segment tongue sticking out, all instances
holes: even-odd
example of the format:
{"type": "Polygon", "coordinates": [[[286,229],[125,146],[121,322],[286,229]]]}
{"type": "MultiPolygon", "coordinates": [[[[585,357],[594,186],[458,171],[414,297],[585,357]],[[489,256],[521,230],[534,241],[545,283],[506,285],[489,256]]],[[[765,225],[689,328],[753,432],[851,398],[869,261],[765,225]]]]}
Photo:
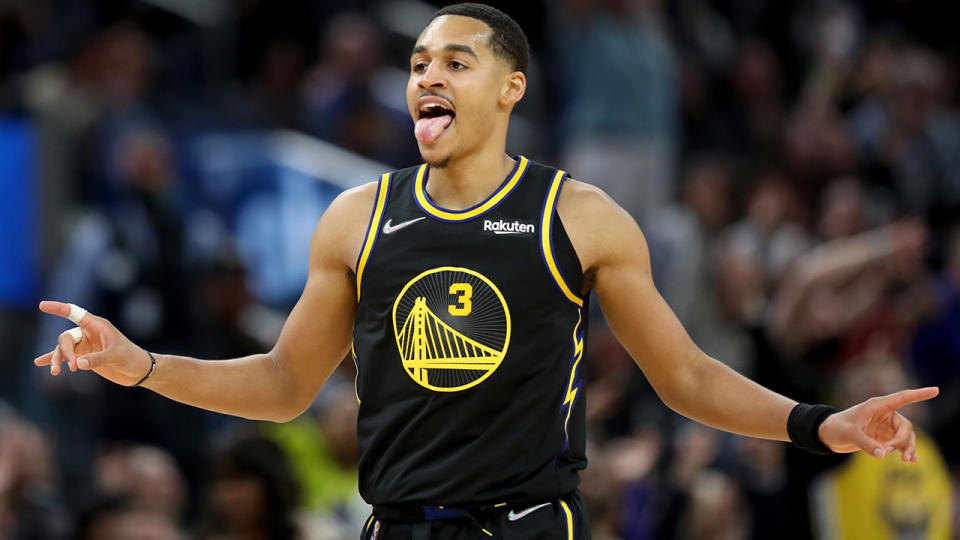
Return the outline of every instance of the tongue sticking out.
{"type": "Polygon", "coordinates": [[[453,118],[449,113],[441,116],[426,118],[422,118],[417,121],[415,125],[415,136],[418,141],[422,143],[427,144],[434,142],[447,127],[451,124],[453,118]]]}

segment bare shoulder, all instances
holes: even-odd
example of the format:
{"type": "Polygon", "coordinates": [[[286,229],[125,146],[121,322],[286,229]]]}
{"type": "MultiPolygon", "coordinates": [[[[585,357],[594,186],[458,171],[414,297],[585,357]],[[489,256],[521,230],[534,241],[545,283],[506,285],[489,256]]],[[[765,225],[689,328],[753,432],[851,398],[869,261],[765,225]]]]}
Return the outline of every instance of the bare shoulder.
{"type": "Polygon", "coordinates": [[[565,181],[558,199],[557,208],[563,217],[589,218],[591,215],[613,211],[619,208],[610,196],[597,186],[571,178],[565,181]]]}
{"type": "Polygon", "coordinates": [[[624,210],[603,190],[591,184],[573,179],[564,182],[557,204],[557,211],[586,272],[609,260],[613,256],[623,252],[622,247],[626,242],[645,246],[642,234],[633,218],[624,210]]]}
{"type": "Polygon", "coordinates": [[[342,265],[352,272],[358,254],[375,204],[378,182],[371,182],[344,191],[334,199],[323,214],[315,230],[311,251],[311,266],[323,261],[342,265]]]}
{"type": "Polygon", "coordinates": [[[350,218],[352,214],[356,219],[362,216],[355,216],[356,213],[366,211],[363,221],[366,222],[375,202],[377,192],[378,182],[374,181],[352,188],[346,190],[341,193],[332,201],[324,215],[326,217],[329,213],[336,219],[350,218]]]}

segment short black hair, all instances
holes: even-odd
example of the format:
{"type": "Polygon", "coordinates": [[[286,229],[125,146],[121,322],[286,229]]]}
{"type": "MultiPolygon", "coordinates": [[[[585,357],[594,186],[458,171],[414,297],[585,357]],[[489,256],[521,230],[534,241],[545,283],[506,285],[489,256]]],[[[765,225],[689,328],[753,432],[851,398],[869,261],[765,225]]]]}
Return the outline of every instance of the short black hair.
{"type": "Polygon", "coordinates": [[[431,20],[446,15],[455,15],[473,18],[482,21],[492,29],[489,46],[495,54],[511,63],[513,70],[527,74],[530,52],[527,37],[517,22],[505,13],[494,7],[482,4],[472,3],[460,3],[447,6],[437,11],[431,20]]]}

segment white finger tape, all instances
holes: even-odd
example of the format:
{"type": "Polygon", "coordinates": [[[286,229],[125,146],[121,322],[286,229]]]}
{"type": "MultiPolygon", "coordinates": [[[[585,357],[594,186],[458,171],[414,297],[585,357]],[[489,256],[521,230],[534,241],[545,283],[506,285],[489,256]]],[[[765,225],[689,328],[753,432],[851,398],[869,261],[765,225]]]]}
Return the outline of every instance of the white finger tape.
{"type": "Polygon", "coordinates": [[[67,318],[74,323],[79,325],[84,317],[88,311],[74,304],[70,303],[70,312],[67,318]]]}
{"type": "Polygon", "coordinates": [[[78,326],[67,331],[68,334],[73,338],[74,344],[78,344],[83,338],[82,329],[78,326]]]}

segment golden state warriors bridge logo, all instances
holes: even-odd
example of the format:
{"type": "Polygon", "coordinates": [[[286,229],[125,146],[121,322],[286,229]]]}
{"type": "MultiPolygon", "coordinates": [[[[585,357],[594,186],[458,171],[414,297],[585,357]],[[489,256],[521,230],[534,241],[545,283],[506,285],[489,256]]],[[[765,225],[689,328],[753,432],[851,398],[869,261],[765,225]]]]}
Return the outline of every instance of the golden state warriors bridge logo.
{"type": "Polygon", "coordinates": [[[488,378],[501,364],[509,345],[511,326],[509,310],[503,296],[495,284],[478,272],[461,267],[440,267],[425,271],[408,282],[396,299],[393,309],[394,331],[404,370],[418,384],[434,391],[453,392],[473,387],[488,378]]]}

